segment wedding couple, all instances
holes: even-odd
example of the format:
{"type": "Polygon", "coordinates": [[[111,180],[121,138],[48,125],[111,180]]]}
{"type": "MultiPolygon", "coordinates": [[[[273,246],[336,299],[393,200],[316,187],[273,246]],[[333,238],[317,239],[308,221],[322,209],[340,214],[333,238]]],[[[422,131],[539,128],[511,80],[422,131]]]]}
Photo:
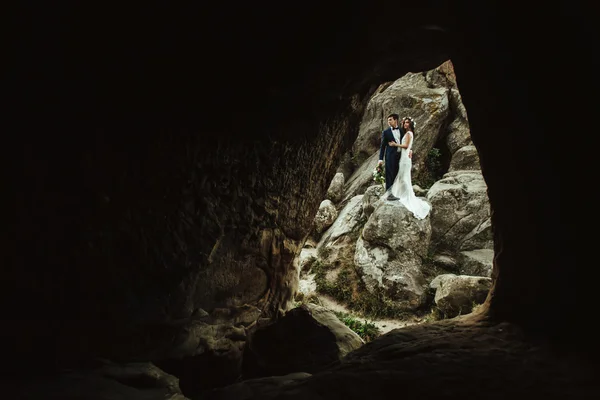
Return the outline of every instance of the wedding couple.
{"type": "Polygon", "coordinates": [[[414,132],[415,124],[413,119],[409,117],[403,118],[400,127],[398,114],[390,114],[387,119],[389,127],[383,131],[382,135],[379,159],[379,164],[383,164],[385,155],[385,179],[386,191],[382,198],[387,196],[387,200],[399,201],[419,219],[425,218],[428,214],[430,210],[430,205],[422,199],[416,197],[412,185],[411,179],[412,157],[412,148],[414,141],[414,132]]]}

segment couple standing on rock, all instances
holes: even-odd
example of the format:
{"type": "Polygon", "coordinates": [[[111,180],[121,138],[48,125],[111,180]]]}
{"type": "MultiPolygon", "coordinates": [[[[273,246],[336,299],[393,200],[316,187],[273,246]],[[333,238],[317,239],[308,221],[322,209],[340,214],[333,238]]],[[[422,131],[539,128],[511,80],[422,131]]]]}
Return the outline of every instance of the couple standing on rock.
{"type": "Polygon", "coordinates": [[[387,119],[389,127],[383,131],[379,156],[379,165],[383,164],[385,159],[385,179],[386,193],[381,197],[391,201],[399,201],[419,219],[425,218],[428,214],[430,210],[430,205],[425,201],[416,197],[412,185],[411,179],[412,157],[412,148],[414,140],[415,121],[410,117],[402,118],[399,125],[399,114],[390,114],[387,119]]]}

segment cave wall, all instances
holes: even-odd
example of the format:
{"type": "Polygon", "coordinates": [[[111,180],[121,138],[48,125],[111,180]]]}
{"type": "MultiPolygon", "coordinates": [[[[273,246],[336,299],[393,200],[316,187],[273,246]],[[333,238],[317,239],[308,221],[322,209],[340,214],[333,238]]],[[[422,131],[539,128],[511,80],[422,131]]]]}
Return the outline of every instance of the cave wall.
{"type": "Polygon", "coordinates": [[[492,318],[516,322],[538,337],[549,338],[571,348],[584,348],[588,354],[597,353],[598,346],[591,333],[578,327],[582,320],[586,320],[591,293],[583,282],[596,274],[584,262],[587,237],[583,232],[586,222],[575,217],[572,206],[582,210],[594,202],[591,196],[578,196],[569,188],[585,186],[594,169],[585,156],[570,151],[570,144],[589,142],[590,121],[579,117],[588,113],[590,105],[587,99],[595,83],[571,83],[562,79],[574,68],[593,68],[598,65],[598,57],[587,47],[593,31],[585,4],[561,4],[556,11],[542,8],[514,13],[511,9],[498,6],[491,8],[475,5],[457,9],[462,16],[460,34],[456,36],[457,43],[468,41],[468,49],[458,50],[452,58],[464,104],[468,112],[472,139],[478,150],[483,174],[488,186],[495,242],[494,283],[487,301],[492,318]],[[556,49],[567,49],[567,58],[556,54],[556,49]],[[462,24],[466,19],[476,14],[481,17],[462,24]]]}
{"type": "MultiPolygon", "coordinates": [[[[515,17],[510,7],[495,8],[468,3],[425,2],[416,5],[306,7],[283,18],[278,9],[261,10],[244,4],[233,12],[214,4],[205,9],[165,10],[149,6],[143,10],[123,10],[117,15],[71,10],[48,25],[45,10],[38,10],[23,27],[49,27],[42,37],[23,33],[23,64],[14,77],[22,84],[12,103],[36,114],[20,121],[9,169],[16,196],[15,242],[7,242],[8,269],[5,312],[8,323],[7,368],[30,368],[32,358],[45,369],[98,355],[143,354],[144,346],[153,347],[154,327],[201,313],[251,303],[267,317],[277,317],[291,298],[295,273],[291,263],[344,152],[351,147],[368,97],[380,84],[407,73],[430,69],[451,58],[489,190],[496,244],[495,283],[487,303],[494,318],[513,320],[560,338],[573,333],[552,323],[558,313],[567,325],[585,313],[585,281],[564,285],[565,269],[578,276],[589,272],[579,259],[563,251],[576,231],[566,228],[564,205],[566,179],[564,164],[556,163],[557,115],[582,115],[589,103],[570,101],[581,94],[578,84],[551,85],[551,80],[576,64],[585,69],[592,65],[593,52],[585,50],[586,23],[568,33],[533,23],[536,16],[524,12],[515,17]],[[384,21],[386,7],[398,7],[410,21],[391,31],[384,21]],[[221,21],[228,27],[215,34],[206,22],[221,21]],[[557,57],[557,49],[572,48],[569,58],[557,57]],[[532,26],[544,35],[528,35],[532,26]]],[[[587,120],[570,119],[570,132],[586,132],[587,120]]]]}
{"type": "Polygon", "coordinates": [[[44,178],[34,177],[40,189],[18,205],[25,218],[18,227],[33,252],[21,247],[17,274],[41,274],[22,283],[43,285],[24,291],[41,313],[34,318],[62,320],[60,326],[45,325],[38,332],[41,346],[43,335],[55,334],[60,342],[60,351],[74,347],[88,355],[127,353],[148,335],[152,337],[151,326],[189,318],[195,314],[252,304],[263,310],[261,317],[274,317],[286,309],[293,295],[295,274],[292,261],[312,223],[312,219],[347,144],[347,136],[355,135],[363,105],[355,98],[354,108],[348,104],[342,117],[330,114],[330,121],[313,121],[315,126],[299,133],[293,140],[281,141],[269,136],[240,138],[224,136],[218,132],[212,139],[192,133],[154,132],[148,136],[129,137],[100,129],[86,132],[85,140],[63,144],[70,150],[49,154],[40,146],[27,167],[32,174],[37,174],[40,163],[59,159],[63,166],[46,169],[44,178]],[[135,328],[136,336],[127,337],[135,328]]]}
{"type": "Polygon", "coordinates": [[[17,214],[9,282],[19,282],[6,293],[12,305],[6,309],[12,338],[6,349],[16,363],[6,368],[33,369],[28,360],[36,360],[42,369],[68,365],[97,356],[113,358],[143,358],[157,345],[174,341],[173,324],[208,313],[222,316],[227,310],[250,303],[259,309],[261,317],[274,318],[288,307],[295,288],[296,271],[291,263],[343,154],[353,143],[366,101],[378,83],[369,76],[376,57],[356,64],[362,54],[347,51],[364,40],[361,33],[351,31],[361,16],[350,6],[335,13],[346,20],[332,23],[328,9],[319,14],[308,8],[282,20],[278,11],[240,6],[235,13],[216,5],[195,9],[167,10],[149,6],[142,11],[124,9],[116,15],[74,9],[63,15],[41,8],[32,13],[23,29],[23,65],[17,74],[21,86],[14,103],[37,113],[21,121],[13,159],[17,214]],[[206,23],[221,18],[235,27],[215,37],[206,23]],[[27,34],[27,26],[33,32],[46,27],[42,36],[27,34]],[[313,21],[312,31],[304,33],[306,19],[313,21]],[[45,18],[55,17],[51,27],[45,18]]]}

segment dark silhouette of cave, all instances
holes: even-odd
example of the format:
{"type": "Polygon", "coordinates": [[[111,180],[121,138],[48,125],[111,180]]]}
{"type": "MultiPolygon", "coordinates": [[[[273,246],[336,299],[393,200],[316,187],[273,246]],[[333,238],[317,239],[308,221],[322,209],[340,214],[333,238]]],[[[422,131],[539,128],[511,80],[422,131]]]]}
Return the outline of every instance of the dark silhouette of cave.
{"type": "MultiPolygon", "coordinates": [[[[594,327],[595,237],[584,232],[594,225],[595,196],[588,188],[596,178],[594,137],[596,80],[592,78],[598,64],[596,13],[587,2],[559,1],[557,6],[526,9],[514,2],[429,1],[304,5],[288,10],[251,3],[235,5],[217,3],[183,6],[152,4],[136,7],[101,8],[54,5],[21,6],[13,37],[15,57],[9,57],[10,79],[6,155],[6,181],[13,206],[7,211],[3,296],[3,372],[22,381],[82,367],[99,358],[139,361],[171,341],[180,321],[251,302],[260,308],[260,318],[279,318],[293,293],[288,286],[294,244],[301,241],[343,155],[356,137],[362,111],[376,87],[408,72],[425,71],[451,58],[488,188],[495,242],[494,283],[483,312],[490,321],[516,324],[532,337],[549,341],[557,350],[596,360],[600,349],[594,327]]],[[[490,367],[487,378],[501,382],[502,374],[490,367]]]]}

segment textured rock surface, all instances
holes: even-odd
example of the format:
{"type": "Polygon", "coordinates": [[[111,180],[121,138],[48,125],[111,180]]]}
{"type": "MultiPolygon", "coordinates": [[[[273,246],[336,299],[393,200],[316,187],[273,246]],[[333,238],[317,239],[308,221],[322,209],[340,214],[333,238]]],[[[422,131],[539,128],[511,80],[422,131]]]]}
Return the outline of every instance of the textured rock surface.
{"type": "MultiPolygon", "coordinates": [[[[485,399],[528,398],[532,393],[553,399],[567,398],[580,399],[596,398],[600,390],[595,366],[584,359],[554,352],[546,342],[529,338],[517,327],[508,323],[490,324],[471,315],[462,319],[445,321],[395,330],[365,345],[345,358],[342,362],[326,371],[300,378],[284,386],[275,387],[263,385],[262,390],[242,399],[319,399],[342,398],[346,399],[385,398],[401,393],[409,398],[430,399],[453,399],[464,398],[485,399]]],[[[229,396],[215,399],[234,399],[229,396]]]]}
{"type": "Polygon", "coordinates": [[[243,374],[246,379],[250,378],[283,375],[297,372],[312,373],[322,370],[341,359],[350,352],[362,346],[364,342],[360,337],[341,322],[332,312],[317,305],[303,305],[289,311],[286,315],[274,323],[256,330],[248,341],[245,351],[243,374]]]}

